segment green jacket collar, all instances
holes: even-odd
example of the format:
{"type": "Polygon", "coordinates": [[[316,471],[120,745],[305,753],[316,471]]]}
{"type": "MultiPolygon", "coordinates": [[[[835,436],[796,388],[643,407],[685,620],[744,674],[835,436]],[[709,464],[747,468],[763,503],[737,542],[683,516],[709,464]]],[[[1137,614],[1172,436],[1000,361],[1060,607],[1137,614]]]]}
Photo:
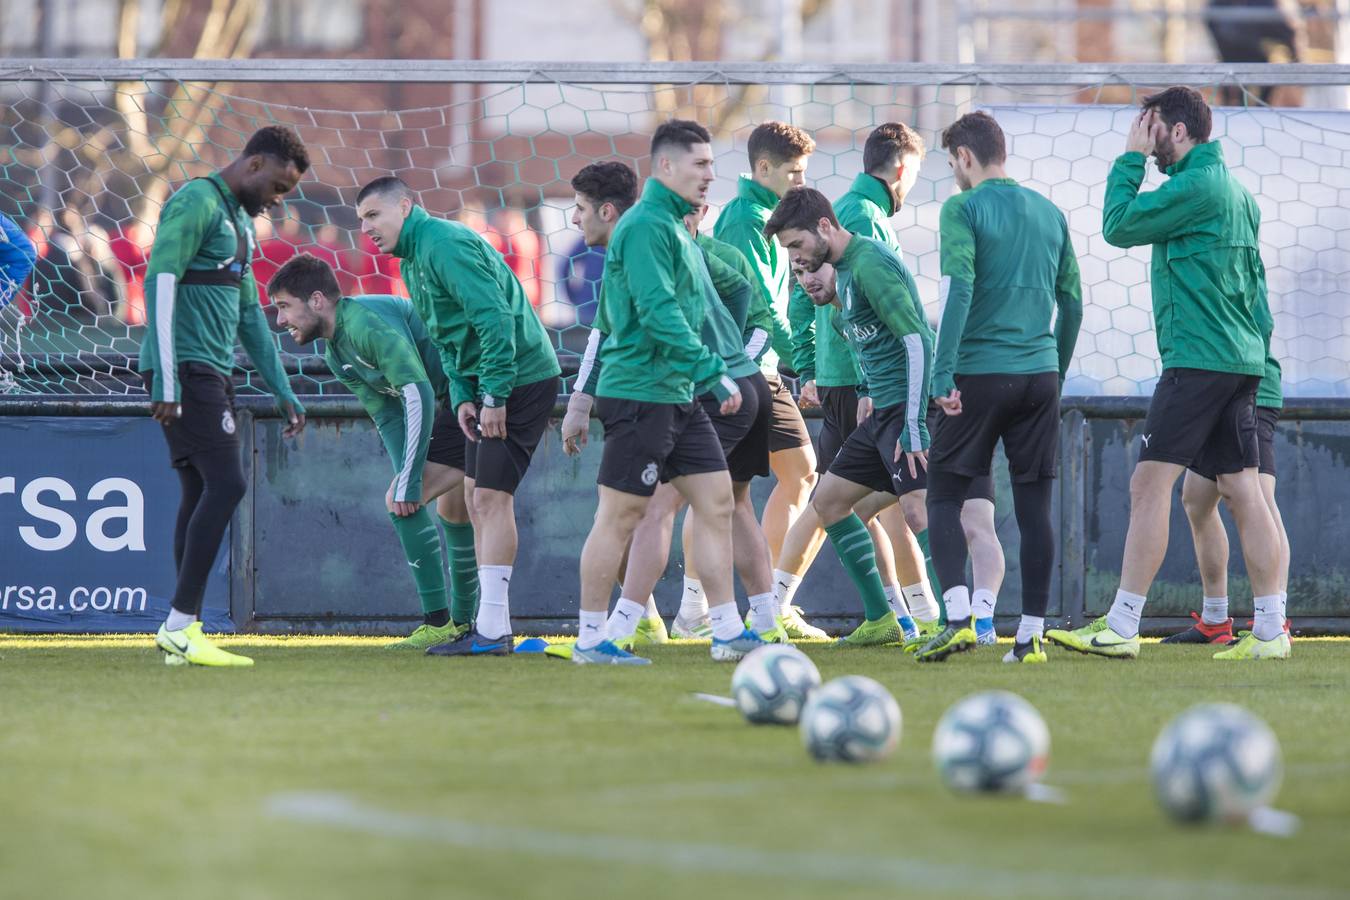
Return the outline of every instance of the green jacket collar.
{"type": "Polygon", "coordinates": [[[861,173],[854,180],[849,189],[851,193],[855,193],[879,207],[887,218],[895,214],[894,195],[890,187],[881,179],[867,173],[861,173]]]}
{"type": "Polygon", "coordinates": [[[1222,165],[1224,161],[1221,146],[1217,141],[1209,141],[1192,148],[1183,159],[1167,168],[1166,173],[1171,176],[1192,168],[1200,168],[1215,165],[1222,165]]]}
{"type": "Polygon", "coordinates": [[[431,219],[430,215],[421,206],[414,204],[408,216],[404,222],[399,239],[391,253],[394,257],[403,258],[409,258],[414,254],[416,247],[417,234],[425,223],[431,219]]]}
{"type": "Polygon", "coordinates": [[[212,181],[218,188],[224,198],[226,198],[229,205],[231,214],[238,212],[243,206],[223,178],[219,172],[213,172],[208,176],[208,180],[212,181]]]}
{"type": "Polygon", "coordinates": [[[682,219],[691,212],[693,207],[690,203],[668,188],[654,177],[650,177],[645,183],[642,196],[643,201],[668,212],[676,219],[682,219]]]}
{"type": "Polygon", "coordinates": [[[842,256],[834,265],[836,269],[851,269],[862,250],[866,239],[854,234],[850,240],[842,256]]]}
{"type": "Polygon", "coordinates": [[[737,196],[745,199],[761,207],[771,210],[776,207],[780,199],[772,191],[756,182],[751,176],[742,174],[738,179],[737,190],[737,196]]]}
{"type": "Polygon", "coordinates": [[[977,190],[986,185],[1011,185],[1016,186],[1018,182],[1014,179],[1009,177],[1003,177],[1001,178],[988,178],[984,180],[972,190],[977,190]]]}
{"type": "Polygon", "coordinates": [[[334,330],[332,337],[328,339],[330,344],[335,344],[341,340],[344,334],[344,329],[346,314],[351,304],[345,296],[336,304],[334,330]]]}

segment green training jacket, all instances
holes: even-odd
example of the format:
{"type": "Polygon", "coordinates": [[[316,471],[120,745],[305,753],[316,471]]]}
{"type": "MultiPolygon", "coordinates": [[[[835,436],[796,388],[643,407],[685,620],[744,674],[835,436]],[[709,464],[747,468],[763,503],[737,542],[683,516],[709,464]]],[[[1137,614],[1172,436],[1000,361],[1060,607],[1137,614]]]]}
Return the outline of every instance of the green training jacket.
{"type": "Polygon", "coordinates": [[[771,315],[770,349],[759,357],[761,368],[766,374],[776,374],[779,361],[791,365],[792,349],[790,332],[785,324],[790,296],[791,271],[788,254],[776,241],[765,237],[763,230],[778,202],[778,196],[746,175],[741,175],[737,184],[737,196],[723,208],[714,226],[713,237],[739,250],[751,264],[757,276],[755,282],[771,315]]]}

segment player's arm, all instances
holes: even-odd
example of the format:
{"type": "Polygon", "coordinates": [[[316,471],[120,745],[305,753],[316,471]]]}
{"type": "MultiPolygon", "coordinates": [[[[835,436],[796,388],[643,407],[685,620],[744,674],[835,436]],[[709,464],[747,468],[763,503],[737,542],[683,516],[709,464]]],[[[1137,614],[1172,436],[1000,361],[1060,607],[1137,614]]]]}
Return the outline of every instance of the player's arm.
{"type": "Polygon", "coordinates": [[[738,332],[744,336],[749,307],[752,286],[748,280],[733,268],[713,254],[700,249],[717,293],[721,301],[730,313],[736,325],[738,332]]]}
{"type": "Polygon", "coordinates": [[[816,370],[815,323],[817,309],[808,294],[794,278],[788,307],[789,323],[791,330],[792,353],[790,358],[792,366],[803,383],[815,380],[816,370]]]}
{"type": "Polygon", "coordinates": [[[477,399],[486,407],[502,407],[515,386],[516,373],[515,316],[503,291],[497,282],[489,259],[485,254],[493,250],[482,241],[466,242],[443,239],[433,257],[432,274],[446,292],[451,293],[462,303],[467,321],[478,337],[481,349],[479,371],[471,373],[456,373],[461,377],[452,379],[455,408],[477,399]],[[477,376],[478,396],[466,398],[461,393],[469,375],[477,376]]]}
{"type": "Polygon", "coordinates": [[[239,292],[240,313],[237,333],[239,341],[275,398],[278,406],[288,424],[283,433],[287,438],[297,434],[305,427],[305,409],[292,390],[278,351],[275,336],[268,326],[265,315],[260,304],[256,281],[251,271],[247,271],[241,282],[239,292]]]}
{"type": "Polygon", "coordinates": [[[356,397],[365,411],[373,421],[380,439],[391,459],[397,459],[401,453],[403,445],[401,441],[403,417],[402,405],[399,400],[374,390],[364,382],[346,374],[339,359],[334,356],[330,350],[324,358],[330,370],[342,384],[356,397]]]}
{"type": "Polygon", "coordinates": [[[356,341],[358,349],[366,351],[393,388],[400,393],[398,405],[400,445],[403,451],[403,458],[394,460],[397,467],[391,498],[394,503],[421,504],[423,472],[435,417],[435,394],[415,346],[407,336],[370,316],[371,324],[356,341]]]}
{"type": "Polygon", "coordinates": [[[147,342],[147,364],[153,371],[151,390],[152,409],[157,420],[166,423],[177,416],[176,406],[180,400],[177,370],[176,332],[174,327],[178,285],[192,259],[198,254],[204,235],[213,218],[215,207],[195,184],[189,184],[174,195],[163,209],[147,266],[145,287],[147,342]]]}
{"type": "Polygon", "coordinates": [[[1190,223],[1209,214],[1209,199],[1206,192],[1193,189],[1194,181],[1182,175],[1170,177],[1156,190],[1141,193],[1139,189],[1144,179],[1147,157],[1137,152],[1127,152],[1116,159],[1108,175],[1103,211],[1103,236],[1110,245],[1124,248],[1159,243],[1184,232],[1190,223]]]}
{"type": "Polygon", "coordinates": [[[4,307],[22,288],[36,264],[36,248],[15,222],[0,214],[0,308],[4,307]]]}
{"type": "Polygon", "coordinates": [[[599,326],[603,317],[597,315],[596,324],[588,334],[587,344],[580,362],[561,427],[564,451],[569,455],[578,455],[587,442],[590,415],[600,375],[602,349],[607,336],[599,326]]]}
{"type": "Polygon", "coordinates": [[[792,360],[791,330],[782,321],[774,303],[775,299],[768,286],[773,282],[772,247],[769,241],[758,228],[749,223],[729,223],[725,228],[717,232],[716,237],[740,251],[750,263],[757,275],[755,289],[759,291],[768,310],[771,346],[777,356],[782,360],[792,360]]]}
{"type": "Polygon", "coordinates": [[[944,303],[940,321],[931,390],[934,397],[946,398],[955,390],[954,376],[961,342],[973,296],[976,249],[975,236],[960,194],[944,202],[940,215],[940,303],[944,303]]]}
{"type": "Polygon", "coordinates": [[[922,454],[930,443],[926,420],[931,374],[929,362],[932,349],[928,328],[917,316],[915,300],[904,281],[892,271],[881,266],[865,264],[858,267],[855,277],[864,296],[884,325],[901,344],[905,357],[905,374],[908,397],[906,404],[906,420],[899,438],[896,453],[922,454]]]}
{"type": "Polygon", "coordinates": [[[1055,334],[1058,358],[1059,380],[1062,388],[1073,355],[1083,316],[1080,274],[1069,230],[1065,222],[1055,289],[1057,311],[1055,334]]]}

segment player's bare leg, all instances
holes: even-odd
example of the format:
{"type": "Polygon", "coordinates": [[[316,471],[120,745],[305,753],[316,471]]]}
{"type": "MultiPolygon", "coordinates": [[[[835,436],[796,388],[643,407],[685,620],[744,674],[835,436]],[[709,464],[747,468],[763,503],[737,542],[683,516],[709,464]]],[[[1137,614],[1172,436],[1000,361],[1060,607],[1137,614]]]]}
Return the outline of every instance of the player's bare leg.
{"type": "MultiPolygon", "coordinates": [[[[815,470],[816,460],[813,448],[807,445],[770,453],[770,465],[777,482],[765,505],[762,517],[762,526],[772,560],[779,561],[785,538],[791,526],[808,505],[817,479],[815,470]]],[[[776,569],[783,567],[775,562],[776,569]]]]}
{"type": "Polygon", "coordinates": [[[981,497],[967,499],[962,503],[961,524],[966,539],[972,570],[972,609],[978,643],[993,644],[997,640],[993,625],[993,618],[997,599],[1006,571],[1005,557],[995,529],[995,508],[992,502],[981,497]]]}

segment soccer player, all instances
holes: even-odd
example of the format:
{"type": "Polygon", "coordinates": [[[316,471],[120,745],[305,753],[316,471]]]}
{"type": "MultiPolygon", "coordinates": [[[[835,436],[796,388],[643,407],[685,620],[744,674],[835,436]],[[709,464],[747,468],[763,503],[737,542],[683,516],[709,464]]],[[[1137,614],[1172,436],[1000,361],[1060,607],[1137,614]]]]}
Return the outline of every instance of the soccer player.
{"type": "Polygon", "coordinates": [[[357,212],[362,230],[382,252],[401,258],[401,273],[414,304],[440,353],[458,423],[468,441],[465,450],[465,496],[474,532],[479,579],[479,605],[472,630],[457,639],[431,647],[428,654],[450,656],[508,655],[514,652],[509,610],[509,586],[517,550],[514,496],[547,424],[558,395],[560,368],[546,332],[515,276],[492,245],[467,226],[432,217],[414,201],[412,191],[398,177],[386,176],[368,183],[357,196],[357,212]]]}
{"type": "Polygon", "coordinates": [[[849,646],[898,642],[902,636],[895,612],[891,609],[876,565],[873,542],[864,525],[864,515],[875,512],[873,495],[889,492],[902,499],[911,494],[921,504],[925,488],[928,439],[926,414],[933,335],[914,300],[918,287],[898,254],[881,241],[851,233],[840,225],[828,200],[813,188],[796,188],[785,195],[764,228],[767,237],[777,236],[794,265],[814,272],[827,262],[835,268],[838,322],[859,361],[865,393],[873,400],[872,411],[847,438],[811,501],[845,569],[863,598],[865,621],[839,644],[849,646]]]}
{"type": "Polygon", "coordinates": [[[425,504],[463,482],[464,437],[451,411],[435,415],[436,404],[448,397],[448,384],[439,355],[410,302],[393,296],[363,296],[344,298],[331,266],[307,252],[292,258],[275,273],[267,287],[280,326],[286,328],[300,346],[322,338],[326,343],[325,359],[332,373],[357,397],[374,422],[396,471],[385,497],[385,504],[417,587],[425,621],[407,638],[389,647],[424,650],[467,633],[477,594],[476,572],[470,552],[467,568],[473,590],[465,593],[464,571],[456,578],[453,611],[447,601],[445,567],[436,526],[425,504]],[[433,420],[443,422],[439,436],[433,430],[433,420]]]}
{"type": "Polygon", "coordinates": [[[1236,521],[1254,594],[1255,618],[1252,632],[1214,658],[1232,660],[1288,658],[1290,651],[1280,587],[1281,539],[1259,480],[1255,398],[1268,355],[1260,317],[1266,282],[1258,244],[1259,209],[1251,196],[1227,170],[1219,143],[1210,141],[1211,113],[1200,92],[1180,85],[1148,97],[1130,129],[1125,153],[1117,158],[1107,180],[1102,236],[1115,247],[1153,244],[1151,274],[1154,316],[1163,370],[1143,426],[1142,449],[1131,479],[1131,507],[1119,590],[1107,615],[1075,631],[1050,630],[1046,638],[1071,649],[1100,656],[1135,658],[1139,651],[1139,623],[1148,590],[1165,556],[1173,484],[1187,467],[1196,465],[1214,473],[1219,490],[1236,521]],[[1149,154],[1169,179],[1155,191],[1139,192],[1149,154]]]}
{"type": "Polygon", "coordinates": [[[1004,663],[1045,663],[1042,635],[1054,562],[1055,536],[1051,517],[1058,453],[1060,387],[1073,354],[1082,317],[1079,271],[1064,215],[1049,200],[1007,178],[1005,136],[993,116],[981,111],[962,116],[944,131],[941,140],[960,191],[944,202],[940,216],[940,261],[945,305],[939,331],[932,392],[943,413],[931,441],[927,499],[934,554],[947,612],[947,627],[915,652],[919,661],[936,661],[976,645],[969,588],[966,581],[967,546],[960,513],[973,479],[989,477],[995,444],[1002,439],[1011,476],[1014,507],[1021,539],[1022,614],[1014,644],[1004,663]]]}
{"type": "Polygon", "coordinates": [[[18,225],[6,216],[0,215],[0,309],[7,305],[22,288],[33,268],[36,262],[37,252],[32,242],[18,225]]]}
{"type": "MultiPolygon", "coordinates": [[[[714,227],[714,237],[736,248],[754,265],[758,284],[774,313],[773,351],[761,355],[761,368],[774,395],[770,450],[771,467],[777,482],[764,508],[762,523],[772,559],[777,562],[787,530],[808,504],[816,480],[814,451],[801,413],[777,371],[780,358],[787,364],[791,361],[791,342],[785,325],[791,290],[791,270],[787,253],[764,234],[764,228],[781,196],[791,189],[802,185],[814,142],[801,128],[772,120],[754,128],[747,143],[751,174],[739,177],[736,197],[724,207],[714,227]]],[[[818,637],[822,632],[808,625],[789,600],[779,608],[785,629],[791,638],[818,637]]]]}
{"type": "Polygon", "coordinates": [[[675,119],[657,128],[651,143],[652,174],[638,203],[620,219],[610,235],[596,329],[605,336],[596,406],[606,432],[599,478],[599,508],[582,553],[579,637],[572,655],[573,662],[635,665],[649,662],[617,647],[607,636],[608,601],[628,544],[659,482],[671,482],[689,503],[695,520],[695,550],[702,569],[714,634],[711,654],[716,659],[735,660],[764,642],[739,621],[731,574],[733,489],[717,434],[695,395],[713,391],[722,415],[732,415],[741,407],[742,393],[721,359],[699,339],[714,288],[704,259],[682,219],[702,203],[714,176],[710,134],[697,123],[675,119]]]}
{"type": "Polygon", "coordinates": [[[199,617],[206,580],[233,512],[246,491],[233,410],[232,373],[236,340],[247,351],[286,419],[285,437],[299,433],[305,425],[304,410],[292,391],[259,301],[251,264],[257,244],[252,219],[272,207],[292,191],[309,165],[308,153],[295,132],[285,126],[268,126],[252,134],[240,157],[209,177],[194,179],[174,194],[164,206],[149,260],[146,279],[147,326],[140,351],[139,370],[150,398],[152,417],[163,426],[171,464],[178,474],[182,492],[175,528],[174,549],[177,580],[170,613],[155,637],[168,662],[220,667],[252,666],[252,659],[216,648],[203,634],[199,617]]]}

